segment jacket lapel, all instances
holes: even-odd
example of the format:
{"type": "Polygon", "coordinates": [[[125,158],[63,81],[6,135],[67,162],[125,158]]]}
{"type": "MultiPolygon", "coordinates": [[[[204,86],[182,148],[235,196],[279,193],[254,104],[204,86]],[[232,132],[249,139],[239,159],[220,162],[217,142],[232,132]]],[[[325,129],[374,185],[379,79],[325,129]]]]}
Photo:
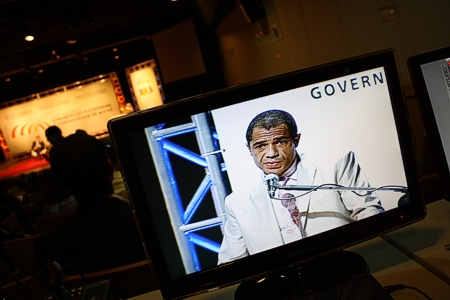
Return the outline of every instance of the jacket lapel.
{"type": "Polygon", "coordinates": [[[259,187],[250,190],[250,200],[257,211],[256,213],[262,217],[265,223],[271,231],[277,238],[281,240],[281,234],[279,230],[278,222],[275,215],[271,201],[268,195],[267,188],[264,182],[262,182],[259,187]]]}

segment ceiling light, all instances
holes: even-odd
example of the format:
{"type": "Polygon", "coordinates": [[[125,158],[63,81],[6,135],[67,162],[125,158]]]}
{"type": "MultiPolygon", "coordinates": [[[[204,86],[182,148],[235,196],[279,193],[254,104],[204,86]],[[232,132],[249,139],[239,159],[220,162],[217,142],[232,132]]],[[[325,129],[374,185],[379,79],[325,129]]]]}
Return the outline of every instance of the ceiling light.
{"type": "Polygon", "coordinates": [[[65,42],[68,44],[76,44],[77,42],[77,40],[75,39],[69,39],[65,42]]]}
{"type": "Polygon", "coordinates": [[[34,36],[30,35],[26,35],[28,36],[25,36],[25,40],[28,41],[33,41],[34,40],[34,36]]]}

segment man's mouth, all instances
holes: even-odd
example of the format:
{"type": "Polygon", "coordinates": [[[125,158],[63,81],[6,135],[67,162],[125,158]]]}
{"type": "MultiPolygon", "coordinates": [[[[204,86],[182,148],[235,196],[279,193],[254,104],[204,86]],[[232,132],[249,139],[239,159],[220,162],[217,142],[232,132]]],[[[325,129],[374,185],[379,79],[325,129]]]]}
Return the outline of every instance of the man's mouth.
{"type": "Polygon", "coordinates": [[[270,162],[265,162],[264,164],[267,168],[271,169],[269,168],[278,168],[281,164],[281,162],[279,161],[268,161],[270,162]]]}

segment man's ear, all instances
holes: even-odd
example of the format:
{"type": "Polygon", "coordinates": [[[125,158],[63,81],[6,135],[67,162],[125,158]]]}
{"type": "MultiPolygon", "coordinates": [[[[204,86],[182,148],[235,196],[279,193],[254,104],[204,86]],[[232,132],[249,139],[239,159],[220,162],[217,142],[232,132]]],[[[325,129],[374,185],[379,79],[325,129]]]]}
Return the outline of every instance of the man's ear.
{"type": "Polygon", "coordinates": [[[249,151],[250,155],[253,156],[251,149],[249,144],[246,143],[246,146],[249,151]]]}
{"type": "Polygon", "coordinates": [[[294,144],[296,148],[298,146],[301,135],[299,132],[294,138],[294,144]]]}

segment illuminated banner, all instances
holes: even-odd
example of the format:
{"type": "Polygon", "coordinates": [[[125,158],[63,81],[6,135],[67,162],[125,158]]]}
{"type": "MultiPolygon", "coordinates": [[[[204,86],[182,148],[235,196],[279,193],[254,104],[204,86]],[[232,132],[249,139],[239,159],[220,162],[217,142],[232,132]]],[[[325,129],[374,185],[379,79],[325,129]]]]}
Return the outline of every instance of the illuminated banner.
{"type": "Polygon", "coordinates": [[[131,67],[125,70],[131,85],[133,94],[137,103],[139,110],[141,110],[164,104],[163,103],[163,97],[161,91],[161,86],[159,82],[159,77],[157,73],[156,66],[153,60],[151,60],[131,67]]]}
{"type": "Polygon", "coordinates": [[[120,114],[120,110],[117,101],[115,91],[110,79],[106,79],[85,85],[80,85],[69,90],[47,96],[31,101],[22,103],[0,110],[1,129],[12,154],[22,153],[30,150],[32,142],[38,134],[49,145],[45,138],[45,129],[53,125],[57,126],[62,130],[64,137],[74,132],[78,129],[82,129],[90,133],[103,132],[107,130],[107,121],[111,118],[120,114]]]}

